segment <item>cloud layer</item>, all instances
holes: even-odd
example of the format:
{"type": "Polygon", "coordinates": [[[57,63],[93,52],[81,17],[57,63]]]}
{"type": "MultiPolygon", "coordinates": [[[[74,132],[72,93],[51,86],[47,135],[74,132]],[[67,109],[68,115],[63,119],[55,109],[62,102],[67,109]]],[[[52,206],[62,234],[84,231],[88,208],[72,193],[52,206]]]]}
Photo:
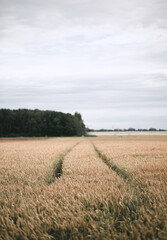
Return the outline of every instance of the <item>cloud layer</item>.
{"type": "Polygon", "coordinates": [[[119,0],[92,1],[88,0],[73,0],[69,1],[59,0],[23,0],[0,0],[1,5],[0,18],[0,107],[15,108],[28,108],[51,109],[59,111],[71,112],[78,111],[82,113],[87,126],[95,128],[138,127],[148,127],[167,128],[167,17],[166,13],[167,5],[167,0],[131,0],[127,1],[119,0]]]}

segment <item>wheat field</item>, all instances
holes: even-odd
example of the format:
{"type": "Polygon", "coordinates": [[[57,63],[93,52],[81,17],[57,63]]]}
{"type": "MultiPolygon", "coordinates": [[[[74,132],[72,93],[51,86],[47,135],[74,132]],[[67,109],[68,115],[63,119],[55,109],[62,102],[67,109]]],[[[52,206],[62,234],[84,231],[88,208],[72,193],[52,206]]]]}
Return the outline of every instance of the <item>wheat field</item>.
{"type": "Polygon", "coordinates": [[[167,168],[167,136],[106,136],[83,138],[84,137],[72,138],[0,139],[0,240],[29,240],[72,239],[76,240],[85,239],[103,240],[107,239],[167,239],[167,176],[166,172],[167,168]]]}

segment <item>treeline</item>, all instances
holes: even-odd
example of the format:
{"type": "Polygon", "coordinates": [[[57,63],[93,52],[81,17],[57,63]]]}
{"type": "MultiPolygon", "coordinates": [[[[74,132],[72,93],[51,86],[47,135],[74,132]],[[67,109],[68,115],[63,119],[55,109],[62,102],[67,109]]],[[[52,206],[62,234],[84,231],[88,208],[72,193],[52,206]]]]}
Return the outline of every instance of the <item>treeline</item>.
{"type": "Polygon", "coordinates": [[[81,114],[76,112],[74,115],[68,113],[66,114],[61,112],[49,111],[42,111],[37,109],[33,110],[25,109],[12,110],[8,109],[0,109],[0,137],[16,137],[21,136],[30,137],[34,136],[38,137],[43,136],[81,136],[85,134],[85,126],[82,119],[81,114]]]}
{"type": "Polygon", "coordinates": [[[167,131],[164,129],[159,129],[153,128],[145,129],[141,129],[129,128],[127,129],[97,129],[99,130],[91,129],[87,129],[87,132],[120,132],[133,131],[137,131],[141,132],[145,131],[143,132],[148,131],[167,131]]]}

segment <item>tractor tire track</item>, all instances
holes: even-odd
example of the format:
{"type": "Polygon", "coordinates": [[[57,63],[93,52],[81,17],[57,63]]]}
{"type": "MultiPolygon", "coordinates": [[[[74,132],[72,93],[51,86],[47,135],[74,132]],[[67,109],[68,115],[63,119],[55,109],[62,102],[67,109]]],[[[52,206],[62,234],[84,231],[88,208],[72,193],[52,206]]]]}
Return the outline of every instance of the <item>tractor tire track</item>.
{"type": "Polygon", "coordinates": [[[78,142],[63,153],[60,155],[59,159],[54,161],[52,164],[52,165],[47,174],[46,181],[47,185],[49,185],[55,182],[57,178],[60,178],[62,176],[63,172],[63,167],[62,169],[64,159],[67,155],[68,153],[72,151],[74,147],[75,147],[79,144],[80,144],[81,140],[80,142],[78,142]]]}
{"type": "Polygon", "coordinates": [[[137,212],[137,209],[144,206],[147,206],[154,211],[154,197],[152,194],[150,195],[147,190],[147,188],[140,180],[135,178],[132,174],[128,172],[124,169],[119,168],[116,164],[106,157],[106,155],[101,152],[95,145],[93,142],[92,144],[99,158],[111,169],[115,172],[116,172],[118,176],[122,178],[126,183],[130,185],[130,186],[133,190],[134,195],[133,199],[129,202],[125,203],[129,209],[129,211],[133,213],[137,212]]]}
{"type": "Polygon", "coordinates": [[[118,174],[116,175],[118,175],[125,180],[133,178],[132,177],[130,173],[129,173],[124,169],[119,168],[116,164],[106,157],[106,155],[101,152],[95,145],[93,142],[92,144],[99,158],[110,168],[118,174]]]}

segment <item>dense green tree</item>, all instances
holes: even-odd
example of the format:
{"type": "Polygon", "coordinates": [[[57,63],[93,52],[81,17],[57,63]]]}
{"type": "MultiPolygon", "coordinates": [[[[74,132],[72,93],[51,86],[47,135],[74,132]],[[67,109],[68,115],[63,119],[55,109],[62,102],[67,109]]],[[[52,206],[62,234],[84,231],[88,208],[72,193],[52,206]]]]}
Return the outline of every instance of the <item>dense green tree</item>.
{"type": "Polygon", "coordinates": [[[61,112],[49,111],[42,111],[37,109],[33,110],[23,109],[14,110],[6,109],[0,109],[0,136],[57,136],[80,136],[85,134],[85,127],[80,113],[76,113],[73,115],[68,113],[66,114],[61,112]]]}
{"type": "Polygon", "coordinates": [[[85,134],[86,133],[86,129],[84,124],[82,118],[81,114],[77,112],[75,112],[74,117],[74,123],[75,121],[74,125],[76,128],[77,136],[80,136],[85,134]]]}

